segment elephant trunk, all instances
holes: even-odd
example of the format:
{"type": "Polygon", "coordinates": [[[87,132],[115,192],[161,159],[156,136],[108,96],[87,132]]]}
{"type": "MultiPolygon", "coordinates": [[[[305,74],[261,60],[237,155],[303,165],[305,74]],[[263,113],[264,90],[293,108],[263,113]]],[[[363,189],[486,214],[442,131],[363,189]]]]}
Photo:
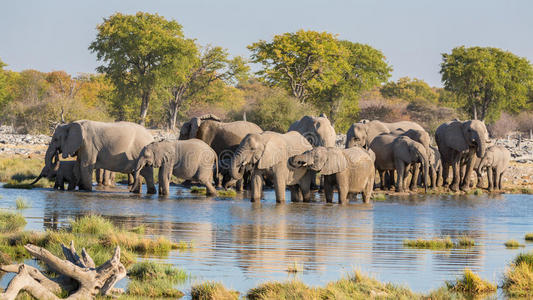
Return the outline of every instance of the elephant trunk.
{"type": "Polygon", "coordinates": [[[230,172],[231,178],[235,180],[241,180],[244,174],[244,169],[242,165],[243,157],[241,149],[239,147],[236,152],[231,162],[230,172]]]}
{"type": "Polygon", "coordinates": [[[142,157],[139,157],[137,161],[136,168],[135,166],[134,173],[134,182],[130,190],[130,191],[134,191],[139,190],[140,180],[140,172],[145,165],[146,164],[146,160],[142,157]]]}
{"type": "Polygon", "coordinates": [[[483,138],[478,135],[478,136],[476,139],[477,145],[476,154],[479,158],[483,158],[485,154],[485,151],[487,146],[486,142],[483,138]]]}
{"type": "Polygon", "coordinates": [[[57,146],[50,144],[46,152],[45,157],[45,167],[52,169],[54,168],[54,158],[58,161],[59,150],[57,146]]]}
{"type": "Polygon", "coordinates": [[[34,181],[29,184],[32,185],[33,185],[37,183],[43,176],[42,171],[41,173],[34,181]]]}
{"type": "Polygon", "coordinates": [[[417,146],[416,150],[420,159],[421,164],[422,164],[423,171],[424,185],[425,191],[427,194],[427,190],[429,179],[429,161],[428,156],[426,150],[422,147],[418,148],[417,146]]]}

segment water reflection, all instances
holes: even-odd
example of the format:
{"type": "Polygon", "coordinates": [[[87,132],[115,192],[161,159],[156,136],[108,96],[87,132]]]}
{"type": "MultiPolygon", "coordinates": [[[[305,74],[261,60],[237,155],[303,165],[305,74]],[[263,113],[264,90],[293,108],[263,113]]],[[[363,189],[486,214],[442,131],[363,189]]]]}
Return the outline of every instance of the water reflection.
{"type": "Polygon", "coordinates": [[[302,264],[304,271],[298,275],[301,280],[312,285],[319,285],[338,278],[355,268],[371,273],[382,280],[405,284],[417,291],[425,291],[440,286],[444,280],[454,279],[467,266],[488,279],[496,281],[506,265],[518,252],[504,248],[503,242],[511,238],[521,240],[526,232],[533,231],[533,197],[520,195],[488,196],[433,196],[415,195],[389,198],[385,201],[366,205],[359,202],[343,206],[324,203],[317,194],[315,203],[291,203],[277,205],[272,191],[264,192],[268,200],[258,203],[251,203],[241,198],[227,199],[196,197],[181,187],[171,187],[171,197],[161,198],[157,196],[135,195],[129,194],[124,186],[117,189],[87,193],[80,192],[74,193],[45,190],[22,191],[1,189],[0,208],[12,208],[16,197],[23,196],[30,200],[32,208],[21,212],[30,220],[29,229],[56,229],[66,226],[69,220],[88,214],[100,214],[110,218],[118,225],[127,228],[144,225],[148,235],[165,235],[175,240],[194,241],[195,251],[173,252],[166,260],[185,269],[199,280],[215,280],[242,291],[268,280],[283,280],[287,278],[286,268],[295,262],[302,264]],[[453,239],[464,235],[474,238],[478,245],[472,248],[435,251],[404,248],[403,239],[426,238],[449,236],[453,239]]]}

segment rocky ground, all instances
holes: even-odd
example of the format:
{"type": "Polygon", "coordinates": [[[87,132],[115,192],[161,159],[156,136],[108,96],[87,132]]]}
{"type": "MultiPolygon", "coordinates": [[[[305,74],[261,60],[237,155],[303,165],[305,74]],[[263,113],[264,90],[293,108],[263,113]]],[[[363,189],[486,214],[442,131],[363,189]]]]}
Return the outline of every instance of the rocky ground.
{"type": "MultiPolygon", "coordinates": [[[[506,147],[511,152],[512,162],[504,178],[504,182],[513,186],[519,187],[528,187],[533,184],[533,139],[497,139],[495,143],[506,147]]],[[[51,139],[49,136],[43,135],[18,134],[14,132],[13,128],[9,126],[0,126],[0,156],[18,155],[31,157],[34,156],[44,156],[47,146],[51,139]]],[[[152,130],[155,140],[171,139],[175,139],[179,136],[179,132],[171,132],[163,130],[152,130]]],[[[342,134],[338,134],[336,142],[338,147],[344,147],[346,135],[342,134]]]]}

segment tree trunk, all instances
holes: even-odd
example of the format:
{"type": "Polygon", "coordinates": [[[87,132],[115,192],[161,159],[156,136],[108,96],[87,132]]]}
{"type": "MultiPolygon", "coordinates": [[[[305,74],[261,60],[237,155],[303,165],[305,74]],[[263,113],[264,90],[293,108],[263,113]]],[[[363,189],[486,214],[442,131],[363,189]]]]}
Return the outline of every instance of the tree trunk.
{"type": "Polygon", "coordinates": [[[474,102],[472,106],[473,114],[473,119],[476,120],[477,120],[477,108],[475,103],[474,102]]]}
{"type": "Polygon", "coordinates": [[[141,108],[140,115],[140,119],[139,124],[144,126],[149,104],[150,97],[150,93],[151,94],[149,90],[145,91],[143,91],[142,96],[141,108]]]}
{"type": "Polygon", "coordinates": [[[111,296],[116,293],[121,293],[124,291],[113,287],[120,280],[126,276],[126,270],[120,261],[120,248],[117,247],[112,258],[99,267],[95,266],[94,262],[83,248],[80,256],[76,251],[72,241],[69,248],[62,244],[63,253],[66,258],[65,260],[60,259],[45,249],[34,245],[28,244],[23,247],[34,257],[45,263],[49,270],[62,275],[54,278],[48,278],[36,268],[24,264],[6,265],[1,266],[0,271],[18,273],[11,281],[5,291],[0,294],[0,299],[4,299],[11,300],[16,298],[20,291],[26,291],[38,299],[60,299],[54,293],[64,290],[71,294],[66,299],[93,299],[96,295],[111,296]],[[78,284],[74,283],[74,279],[78,284]]]}

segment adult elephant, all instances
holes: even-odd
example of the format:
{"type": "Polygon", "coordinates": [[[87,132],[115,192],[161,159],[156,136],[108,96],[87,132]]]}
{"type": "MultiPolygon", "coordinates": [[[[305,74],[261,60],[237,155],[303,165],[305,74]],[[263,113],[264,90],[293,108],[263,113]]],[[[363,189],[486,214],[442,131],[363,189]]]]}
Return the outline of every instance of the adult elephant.
{"type": "Polygon", "coordinates": [[[235,153],[231,167],[231,174],[234,179],[240,179],[242,175],[242,170],[249,167],[252,167],[251,196],[251,201],[254,202],[261,199],[263,180],[263,175],[273,180],[275,190],[276,200],[279,203],[285,202],[285,192],[286,186],[291,186],[291,199],[294,201],[299,201],[303,198],[304,202],[310,199],[310,187],[311,177],[305,168],[290,168],[288,162],[290,157],[300,154],[312,149],[311,145],[300,133],[293,131],[284,134],[268,131],[258,134],[248,134],[240,144],[235,153]]]}
{"type": "MultiPolygon", "coordinates": [[[[431,157],[430,141],[430,137],[428,133],[424,130],[416,129],[402,130],[404,129],[395,129],[391,130],[391,134],[399,137],[404,136],[408,137],[413,140],[421,144],[424,148],[426,152],[428,158],[431,157]]],[[[412,174],[410,186],[410,190],[414,190],[418,182],[419,175],[420,169],[420,163],[413,163],[411,170],[412,174]]]]}
{"type": "Polygon", "coordinates": [[[421,143],[417,142],[406,136],[398,136],[385,133],[375,137],[370,145],[370,149],[374,152],[376,157],[375,166],[380,176],[381,184],[381,189],[385,189],[385,172],[396,170],[397,174],[396,191],[403,191],[406,172],[408,166],[414,163],[421,163],[423,171],[423,177],[426,190],[428,186],[429,159],[426,150],[421,143]]]}
{"type": "MultiPolygon", "coordinates": [[[[221,121],[219,118],[212,114],[208,114],[198,117],[193,117],[189,122],[184,123],[180,131],[179,140],[186,140],[196,138],[202,140],[206,143],[216,152],[220,166],[219,170],[221,174],[229,174],[229,163],[240,143],[247,134],[253,133],[257,134],[264,131],[259,126],[253,123],[245,121],[238,121],[226,123],[221,121]]],[[[239,191],[242,187],[242,180],[236,184],[239,191]]],[[[219,178],[214,179],[218,181],[219,178]]]]}
{"type": "MultiPolygon", "coordinates": [[[[62,157],[77,156],[77,160],[80,166],[80,174],[79,189],[92,191],[92,173],[95,168],[99,168],[115,172],[128,173],[133,173],[135,169],[135,162],[144,146],[154,141],[153,137],[147,129],[140,125],[128,122],[109,123],[86,120],[81,120],[66,124],[58,125],[55,130],[45,156],[45,168],[51,168],[53,164],[52,159],[56,153],[62,153],[62,157]]],[[[147,166],[141,171],[141,175],[145,178],[149,193],[156,193],[153,178],[153,169],[147,166]]],[[[140,184],[138,189],[132,192],[140,192],[140,184]]]]}
{"type": "Polygon", "coordinates": [[[336,135],[335,130],[331,124],[328,118],[322,113],[319,117],[309,116],[304,116],[299,120],[295,122],[289,127],[288,131],[296,131],[303,135],[309,142],[313,147],[323,146],[324,147],[334,147],[336,140],[336,135]]]}
{"type": "Polygon", "coordinates": [[[417,123],[409,121],[403,121],[391,123],[387,123],[376,120],[371,121],[367,120],[361,120],[360,122],[352,124],[346,134],[346,148],[357,146],[368,148],[375,137],[383,133],[389,133],[395,130],[400,130],[407,131],[412,129],[424,131],[424,129],[417,123]]]}
{"type": "Polygon", "coordinates": [[[452,191],[458,191],[459,188],[464,191],[469,189],[471,173],[475,162],[474,157],[482,158],[485,154],[488,141],[488,133],[484,122],[477,120],[460,121],[455,120],[440,125],[437,129],[435,135],[435,139],[438,146],[441,157],[443,168],[443,186],[447,186],[448,180],[448,176],[450,165],[453,169],[453,177],[452,182],[449,187],[452,191]],[[462,163],[464,165],[465,171],[463,176],[461,176],[462,163]]]}

